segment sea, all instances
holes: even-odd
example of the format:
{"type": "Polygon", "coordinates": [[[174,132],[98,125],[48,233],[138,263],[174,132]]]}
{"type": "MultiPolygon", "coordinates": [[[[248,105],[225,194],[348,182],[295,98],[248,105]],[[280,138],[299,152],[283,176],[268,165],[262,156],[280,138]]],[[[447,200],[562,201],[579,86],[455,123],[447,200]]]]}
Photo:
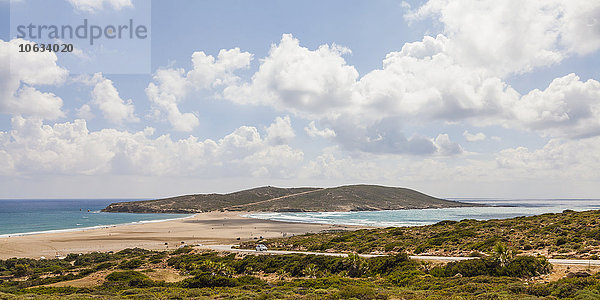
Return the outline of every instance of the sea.
{"type": "Polygon", "coordinates": [[[67,200],[59,199],[36,199],[34,200],[0,200],[0,237],[41,233],[81,230],[117,225],[153,222],[189,217],[191,215],[175,214],[144,214],[122,213],[107,213],[99,211],[111,203],[123,201],[136,201],[129,199],[71,199],[67,200]]]}
{"type": "Polygon", "coordinates": [[[429,209],[419,209],[376,211],[346,212],[267,213],[257,213],[245,215],[248,217],[260,219],[291,222],[372,226],[383,227],[394,226],[416,226],[433,224],[446,220],[459,221],[465,219],[487,220],[492,219],[503,219],[521,216],[528,216],[549,213],[558,213],[567,210],[582,211],[600,209],[600,199],[494,199],[454,198],[449,200],[471,203],[483,204],[488,205],[483,207],[472,207],[429,209]]]}
{"type": "MultiPolygon", "coordinates": [[[[459,198],[450,200],[472,203],[486,204],[486,207],[475,207],[378,211],[350,212],[288,213],[262,213],[246,214],[247,217],[270,220],[293,222],[373,226],[415,226],[432,224],[445,220],[475,219],[479,220],[498,219],[561,212],[565,210],[585,211],[584,210],[600,209],[600,199],[487,199],[459,198]]],[[[71,199],[67,200],[53,199],[43,200],[0,200],[0,237],[34,234],[38,233],[71,231],[127,224],[154,222],[190,217],[192,215],[180,214],[144,214],[122,213],[104,213],[99,210],[114,202],[125,201],[135,201],[130,199],[71,199]]]]}

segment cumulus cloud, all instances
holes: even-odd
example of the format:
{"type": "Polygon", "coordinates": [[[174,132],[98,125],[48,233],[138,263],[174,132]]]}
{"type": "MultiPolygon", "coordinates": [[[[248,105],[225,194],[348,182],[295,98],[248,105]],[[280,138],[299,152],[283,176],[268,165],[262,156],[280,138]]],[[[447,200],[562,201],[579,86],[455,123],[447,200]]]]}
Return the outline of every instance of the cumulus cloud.
{"type": "Polygon", "coordinates": [[[463,149],[462,148],[458,143],[451,141],[448,135],[449,134],[440,134],[436,137],[435,142],[435,144],[437,148],[437,152],[438,154],[446,156],[459,154],[463,153],[463,149]]]}
{"type": "Polygon", "coordinates": [[[95,105],[102,112],[105,119],[114,124],[121,124],[125,122],[138,122],[141,120],[133,114],[135,109],[131,99],[123,100],[114,86],[112,81],[106,78],[101,74],[97,72],[90,81],[94,83],[94,87],[91,93],[91,104],[95,105]]]}
{"type": "Polygon", "coordinates": [[[189,132],[199,125],[199,119],[192,113],[182,113],[177,105],[188,95],[191,90],[197,90],[229,84],[230,85],[235,84],[240,78],[233,73],[237,70],[248,67],[252,58],[252,54],[245,52],[241,52],[239,48],[227,50],[220,50],[216,60],[212,55],[207,55],[203,52],[195,52],[192,56],[193,69],[186,73],[185,70],[180,68],[175,69],[171,68],[160,69],[155,73],[153,78],[155,82],[150,83],[146,89],[146,93],[153,105],[154,109],[154,116],[159,117],[164,114],[166,114],[167,119],[175,130],[189,132]]]}
{"type": "Polygon", "coordinates": [[[129,0],[67,0],[75,9],[81,11],[90,13],[94,13],[103,9],[108,6],[117,11],[121,10],[124,8],[133,8],[133,3],[129,0]]]}
{"type": "MultiPolygon", "coordinates": [[[[383,63],[383,69],[370,72],[359,80],[356,69],[346,64],[343,55],[349,51],[343,47],[323,45],[314,50],[301,47],[298,40],[289,35],[283,35],[279,44],[272,46],[268,56],[264,59],[250,82],[228,86],[223,93],[225,97],[237,103],[269,105],[302,117],[318,119],[329,125],[335,134],[335,139],[347,148],[373,152],[392,153],[435,153],[437,148],[431,139],[418,136],[407,138],[399,130],[401,126],[392,122],[399,118],[421,122],[440,119],[454,121],[475,116],[496,116],[518,99],[518,94],[498,78],[488,78],[479,70],[466,69],[456,64],[452,58],[443,52],[448,39],[441,35],[435,38],[427,37],[422,41],[405,45],[401,51],[388,54],[383,63]]],[[[316,135],[319,131],[311,130],[310,125],[307,133],[316,135]]],[[[323,134],[333,137],[332,131],[323,134]]]]}
{"type": "MultiPolygon", "coordinates": [[[[420,41],[405,44],[401,50],[387,54],[381,69],[374,70],[359,78],[354,67],[347,65],[343,57],[347,50],[338,46],[323,45],[314,50],[300,46],[299,40],[284,34],[279,44],[272,46],[268,56],[262,60],[258,70],[249,82],[227,86],[223,93],[225,98],[237,103],[267,105],[303,118],[310,118],[328,126],[336,133],[335,140],[348,149],[376,152],[416,153],[412,149],[418,149],[423,153],[436,153],[434,144],[418,137],[412,142],[400,130],[407,122],[423,125],[432,122],[465,122],[479,126],[500,125],[508,128],[532,130],[554,137],[578,138],[598,134],[597,81],[591,79],[584,83],[574,74],[556,80],[543,92],[535,90],[522,96],[502,79],[494,69],[493,63],[470,64],[465,62],[452,50],[455,37],[451,38],[441,34],[434,37],[427,36],[420,41]],[[401,124],[388,125],[399,119],[401,124]]],[[[316,135],[318,131],[309,127],[306,132],[316,135]]]]}
{"type": "Polygon", "coordinates": [[[304,128],[305,132],[311,137],[331,138],[336,136],[335,131],[329,128],[326,128],[322,130],[317,129],[315,122],[316,121],[311,121],[308,125],[308,126],[304,128]]]}
{"type": "MultiPolygon", "coordinates": [[[[432,187],[443,182],[448,182],[454,185],[460,184],[466,188],[475,189],[472,184],[491,183],[496,190],[502,183],[511,182],[511,186],[527,185],[533,182],[545,183],[550,182],[583,181],[593,183],[600,179],[600,174],[596,171],[600,166],[600,137],[578,140],[551,140],[540,149],[531,149],[524,147],[507,148],[493,153],[491,159],[482,157],[477,160],[463,156],[450,161],[443,156],[434,156],[417,160],[404,156],[366,154],[359,156],[350,155],[338,147],[325,148],[319,156],[305,164],[299,176],[305,178],[328,180],[354,181],[379,183],[386,182],[422,183],[427,182],[433,184],[432,187]]],[[[501,194],[501,190],[495,191],[501,194]]]]}
{"type": "Polygon", "coordinates": [[[475,134],[471,133],[467,130],[466,129],[463,133],[463,137],[469,142],[473,142],[482,141],[486,139],[486,135],[484,133],[480,132],[475,134]]]}
{"type": "Polygon", "coordinates": [[[267,172],[269,176],[278,177],[290,176],[303,160],[303,153],[286,145],[272,145],[267,138],[261,137],[257,129],[249,126],[242,126],[219,140],[200,140],[192,135],[188,139],[173,140],[168,134],[153,138],[154,129],[150,128],[137,132],[120,131],[113,129],[105,129],[98,131],[90,131],[87,127],[86,121],[81,119],[70,122],[47,125],[40,119],[25,118],[18,116],[12,118],[12,131],[0,133],[0,157],[5,158],[0,165],[0,174],[39,174],[43,173],[96,175],[103,174],[126,174],[159,176],[172,175],[185,175],[208,176],[223,175],[236,176],[251,175],[255,172],[267,172]]]}
{"type": "Polygon", "coordinates": [[[276,145],[287,144],[295,137],[295,133],[291,125],[291,120],[289,116],[285,116],[284,118],[278,117],[276,118],[275,122],[266,128],[267,135],[266,137],[269,142],[276,145]]]}
{"type": "Polygon", "coordinates": [[[18,44],[32,43],[21,39],[15,39],[8,42],[0,41],[0,112],[7,114],[32,116],[52,120],[66,116],[62,109],[63,102],[61,98],[52,93],[40,91],[34,87],[48,85],[59,85],[64,83],[68,75],[68,71],[56,64],[57,58],[55,54],[50,52],[24,53],[19,53],[18,44]]]}
{"type": "Polygon", "coordinates": [[[600,4],[594,1],[577,0],[523,1],[464,0],[466,1],[430,0],[423,5],[407,13],[405,18],[410,21],[431,17],[443,24],[443,32],[451,41],[446,49],[460,64],[471,67],[484,66],[491,75],[501,76],[512,73],[521,73],[530,71],[537,67],[551,65],[559,62],[572,53],[587,54],[600,49],[600,23],[598,19],[600,4]]]}
{"type": "Polygon", "coordinates": [[[166,114],[167,119],[173,128],[178,131],[191,132],[199,123],[198,117],[191,113],[182,113],[177,105],[187,93],[186,91],[188,83],[183,76],[183,69],[162,69],[155,72],[154,79],[159,84],[150,83],[145,91],[147,95],[154,107],[154,116],[159,117],[164,114],[166,114]]]}
{"type": "Polygon", "coordinates": [[[600,138],[596,137],[594,138],[575,140],[568,140],[552,139],[543,147],[539,149],[531,149],[524,147],[511,148],[500,151],[496,158],[497,167],[502,171],[510,172],[511,176],[517,176],[523,178],[548,177],[555,178],[572,179],[577,178],[587,180],[600,180],[597,170],[599,166],[600,158],[600,138]]]}
{"type": "Polygon", "coordinates": [[[354,67],[347,65],[342,55],[350,53],[349,49],[335,45],[323,45],[315,50],[310,50],[299,45],[299,41],[290,34],[284,34],[279,44],[271,46],[268,56],[262,60],[258,71],[253,75],[252,82],[237,86],[228,86],[224,91],[224,96],[229,99],[242,104],[264,104],[291,111],[296,114],[309,115],[335,114],[331,110],[335,108],[341,108],[349,106],[352,99],[352,92],[349,88],[355,83],[358,73],[354,67]]]}
{"type": "Polygon", "coordinates": [[[81,108],[76,109],[76,114],[78,118],[89,120],[93,119],[96,116],[92,113],[92,109],[89,104],[85,104],[80,107],[81,108]]]}
{"type": "Polygon", "coordinates": [[[226,50],[224,49],[220,50],[216,59],[212,55],[207,55],[201,51],[192,53],[192,61],[193,69],[187,73],[187,78],[192,86],[196,88],[204,88],[218,86],[235,83],[240,78],[234,74],[234,71],[248,67],[254,55],[247,52],[243,52],[238,48],[226,50]]]}
{"type": "Polygon", "coordinates": [[[554,79],[544,91],[536,89],[523,96],[516,104],[512,111],[516,117],[525,127],[540,131],[549,136],[557,137],[578,138],[600,135],[600,82],[590,79],[584,82],[574,74],[570,74],[563,77],[554,79]]]}

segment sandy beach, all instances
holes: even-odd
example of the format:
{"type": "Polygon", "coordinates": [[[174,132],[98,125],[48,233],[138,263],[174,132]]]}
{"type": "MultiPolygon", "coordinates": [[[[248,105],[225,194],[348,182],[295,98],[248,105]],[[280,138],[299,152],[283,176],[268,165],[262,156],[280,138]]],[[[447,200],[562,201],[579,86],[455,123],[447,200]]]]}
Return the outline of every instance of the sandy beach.
{"type": "Polygon", "coordinates": [[[197,214],[190,218],[150,223],[123,225],[85,230],[6,237],[0,238],[0,259],[20,257],[38,258],[42,256],[53,259],[56,255],[64,256],[70,253],[80,253],[114,251],[135,247],[156,250],[174,249],[183,244],[232,244],[240,241],[245,241],[260,237],[271,238],[328,230],[337,229],[357,229],[362,227],[354,226],[296,223],[264,220],[241,217],[246,213],[234,212],[212,212],[197,214]]]}

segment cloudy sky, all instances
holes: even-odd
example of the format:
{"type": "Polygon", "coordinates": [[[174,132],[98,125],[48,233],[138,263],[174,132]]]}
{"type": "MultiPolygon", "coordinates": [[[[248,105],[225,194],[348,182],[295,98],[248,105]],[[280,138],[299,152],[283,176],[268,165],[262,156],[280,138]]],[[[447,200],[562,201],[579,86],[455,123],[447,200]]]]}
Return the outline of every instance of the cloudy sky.
{"type": "MultiPolygon", "coordinates": [[[[262,185],[289,186],[327,186],[362,183],[409,187],[440,197],[600,198],[600,2],[587,0],[507,1],[480,0],[376,1],[351,0],[307,1],[152,1],[148,47],[121,46],[120,60],[105,60],[94,70],[94,60],[104,60],[93,47],[78,49],[73,53],[18,53],[18,45],[32,41],[16,39],[10,13],[37,10],[28,0],[0,2],[0,198],[151,198],[189,193],[226,192],[262,185]],[[113,65],[124,68],[140,62],[148,64],[145,72],[103,72],[100,66],[113,65]]],[[[74,19],[137,14],[136,22],[151,5],[146,0],[52,0],[57,4],[43,10],[44,15],[69,15],[74,19]]]]}

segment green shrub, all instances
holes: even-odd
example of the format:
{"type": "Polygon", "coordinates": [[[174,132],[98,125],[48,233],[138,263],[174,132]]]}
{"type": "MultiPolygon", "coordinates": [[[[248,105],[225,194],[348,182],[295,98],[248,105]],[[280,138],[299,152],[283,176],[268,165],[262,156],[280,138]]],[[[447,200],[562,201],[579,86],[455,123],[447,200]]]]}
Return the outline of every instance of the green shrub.
{"type": "Polygon", "coordinates": [[[349,285],[350,286],[345,286],[341,288],[338,292],[333,295],[332,294],[332,298],[337,299],[359,299],[363,300],[374,299],[387,299],[387,296],[378,294],[374,288],[361,286],[349,285]]]}
{"type": "Polygon", "coordinates": [[[546,274],[551,271],[552,267],[546,258],[542,257],[524,256],[517,256],[509,262],[506,266],[500,273],[507,276],[525,278],[537,276],[542,274],[546,274]]]}
{"type": "Polygon", "coordinates": [[[237,281],[233,278],[217,275],[213,275],[206,273],[197,275],[192,278],[188,278],[183,280],[180,284],[181,287],[186,288],[199,288],[222,287],[232,287],[237,285],[237,281]]]}
{"type": "Polygon", "coordinates": [[[430,272],[431,275],[438,277],[451,277],[459,274],[464,277],[470,277],[483,275],[492,276],[506,276],[524,278],[550,273],[551,267],[549,263],[544,257],[521,256],[517,256],[504,264],[498,259],[490,257],[481,258],[461,261],[451,262],[443,266],[434,267],[430,272]]]}
{"type": "Polygon", "coordinates": [[[138,268],[144,264],[144,263],[145,262],[140,259],[134,258],[136,259],[126,260],[122,261],[118,266],[119,268],[124,269],[134,269],[138,268]]]}
{"type": "Polygon", "coordinates": [[[190,252],[194,249],[193,248],[189,246],[185,246],[177,249],[172,252],[172,256],[173,255],[185,254],[190,252]]]}
{"type": "Polygon", "coordinates": [[[418,245],[414,251],[415,254],[419,254],[424,253],[427,249],[431,248],[431,245],[430,245],[426,243],[418,245]]]}
{"type": "Polygon", "coordinates": [[[96,271],[102,270],[109,269],[116,265],[115,263],[109,262],[103,262],[105,263],[101,263],[95,266],[94,269],[96,271]]]}
{"type": "Polygon", "coordinates": [[[88,291],[90,291],[86,289],[82,289],[74,287],[35,287],[27,289],[23,291],[27,293],[40,294],[56,294],[65,295],[84,292],[88,291]]]}
{"type": "Polygon", "coordinates": [[[84,266],[96,263],[99,263],[111,260],[112,258],[110,254],[106,253],[92,252],[93,253],[78,255],[74,261],[74,265],[77,266],[84,266]]]}
{"type": "Polygon", "coordinates": [[[388,274],[396,269],[405,265],[409,261],[409,257],[406,253],[402,253],[392,256],[374,257],[367,260],[368,268],[369,273],[375,275],[383,275],[388,274]]]}

